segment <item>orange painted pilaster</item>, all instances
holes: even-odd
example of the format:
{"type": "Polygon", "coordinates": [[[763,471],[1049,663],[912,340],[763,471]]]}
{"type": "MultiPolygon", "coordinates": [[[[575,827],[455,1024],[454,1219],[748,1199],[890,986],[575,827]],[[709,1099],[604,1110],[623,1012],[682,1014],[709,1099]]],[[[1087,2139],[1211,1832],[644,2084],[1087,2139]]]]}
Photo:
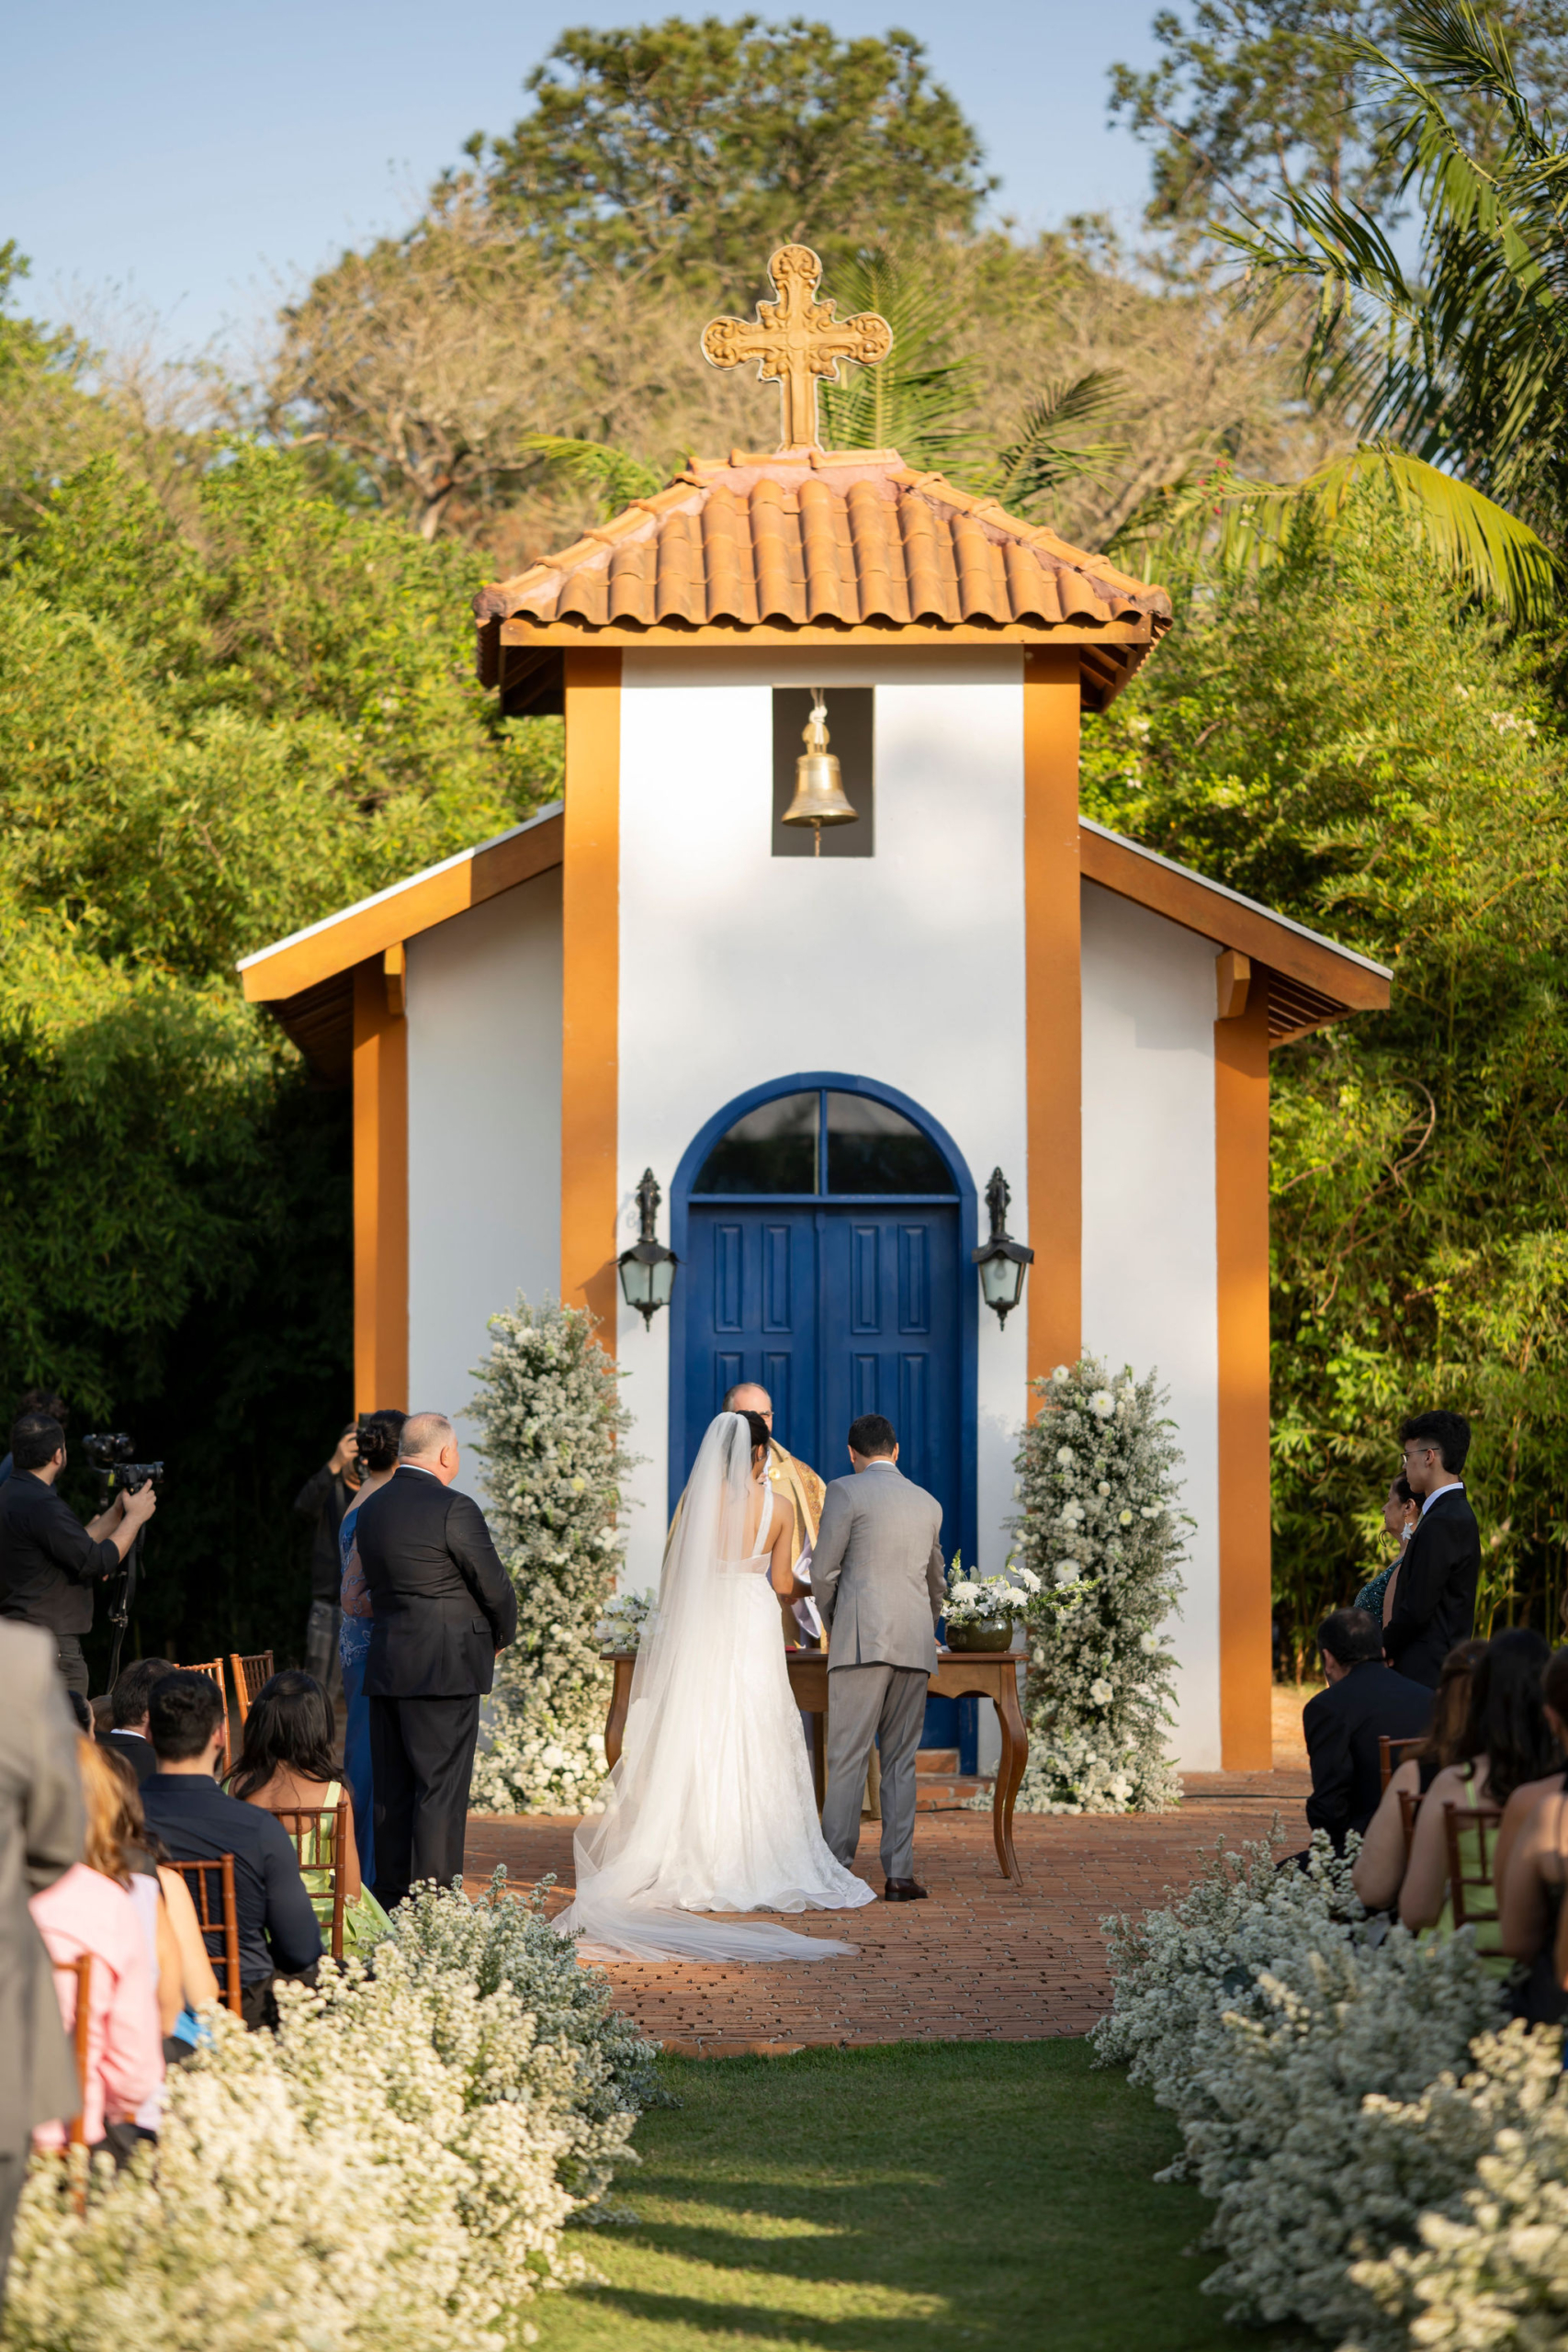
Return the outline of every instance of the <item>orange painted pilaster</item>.
{"type": "Polygon", "coordinates": [[[1028,1180],[1028,1239],[1035,1253],[1026,1288],[1028,1376],[1032,1382],[1060,1363],[1076,1362],[1081,1343],[1081,958],[1078,831],[1079,668],[1074,649],[1030,651],[1024,664],[1024,837],[1028,1180]]]}
{"type": "Polygon", "coordinates": [[[1269,1105],[1268,992],[1263,973],[1253,970],[1244,1012],[1215,1023],[1216,1198],[1218,1340],[1219,1610],[1222,1762],[1227,1771],[1268,1770],[1271,1766],[1271,1558],[1269,1371],[1269,1105]]]}
{"type": "Polygon", "coordinates": [[[560,1294],[564,1304],[589,1306],[599,1320],[598,1340],[613,1353],[615,1345],[617,1168],[619,777],[621,655],[618,650],[570,650],[565,657],[566,779],[563,892],[563,1007],[561,1229],[560,1294]]]}
{"type": "Polygon", "coordinates": [[[378,956],[355,967],[352,1065],[355,1412],[364,1413],[384,1407],[408,1409],[408,1307],[409,1263],[407,1023],[390,1006],[383,956],[378,956]]]}

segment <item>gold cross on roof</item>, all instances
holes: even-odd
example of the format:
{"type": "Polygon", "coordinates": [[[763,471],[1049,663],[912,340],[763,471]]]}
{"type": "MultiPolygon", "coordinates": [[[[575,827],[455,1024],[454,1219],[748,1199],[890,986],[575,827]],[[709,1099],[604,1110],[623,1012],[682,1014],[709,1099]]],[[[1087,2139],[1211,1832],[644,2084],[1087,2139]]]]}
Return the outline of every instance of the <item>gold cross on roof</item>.
{"type": "Polygon", "coordinates": [[[716,368],[729,368],[755,356],[760,381],[778,380],[781,386],[784,449],[818,447],[817,379],[839,381],[837,361],[842,357],[868,366],[887,356],[894,337],[888,322],[876,312],[864,312],[837,322],[832,300],[815,300],[823,265],[814,250],[794,243],[776,251],[770,259],[769,273],[778,300],[759,302],[754,323],[723,316],[709,322],[701,340],[705,357],[716,368]]]}

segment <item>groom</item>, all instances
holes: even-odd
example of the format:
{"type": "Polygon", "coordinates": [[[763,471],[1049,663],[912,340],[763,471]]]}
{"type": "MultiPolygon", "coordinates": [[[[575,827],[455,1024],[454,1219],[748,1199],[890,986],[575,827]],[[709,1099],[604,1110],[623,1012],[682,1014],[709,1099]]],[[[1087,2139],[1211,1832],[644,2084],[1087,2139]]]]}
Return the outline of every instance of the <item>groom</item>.
{"type": "Polygon", "coordinates": [[[940,1504],[897,1471],[897,1441],[889,1420],[874,1413],[855,1419],[847,1437],[854,1476],[834,1481],[827,1488],[813,1563],[813,1588],[829,1636],[828,1789],[822,1818],[822,1835],[836,1859],[847,1868],[855,1858],[867,1761],[874,1739],[880,1738],[882,1830],[881,1849],[888,1901],[923,1900],[928,1891],[913,1878],[916,1766],[929,1681],[938,1664],[934,1628],[946,1600],[940,1504]]]}

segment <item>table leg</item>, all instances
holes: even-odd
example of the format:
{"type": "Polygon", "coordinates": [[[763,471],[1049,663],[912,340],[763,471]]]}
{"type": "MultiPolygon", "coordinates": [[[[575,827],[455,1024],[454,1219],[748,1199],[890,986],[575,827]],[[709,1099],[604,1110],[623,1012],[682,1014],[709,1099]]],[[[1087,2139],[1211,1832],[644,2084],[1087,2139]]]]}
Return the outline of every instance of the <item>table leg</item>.
{"type": "Polygon", "coordinates": [[[1018,1702],[1016,1670],[1010,1666],[1000,1678],[995,1700],[1001,1736],[1001,1753],[994,1796],[993,1823],[996,1849],[1003,1874],[1022,1883],[1012,1835],[1014,1805],[1028,1758],[1028,1733],[1018,1702]]]}

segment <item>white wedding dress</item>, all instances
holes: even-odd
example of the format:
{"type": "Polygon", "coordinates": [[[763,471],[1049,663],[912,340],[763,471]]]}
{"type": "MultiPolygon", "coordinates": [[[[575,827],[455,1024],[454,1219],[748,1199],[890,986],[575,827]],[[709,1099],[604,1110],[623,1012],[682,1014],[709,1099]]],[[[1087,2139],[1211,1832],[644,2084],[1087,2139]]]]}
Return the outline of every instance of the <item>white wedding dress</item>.
{"type": "Polygon", "coordinates": [[[746,1925],[698,1914],[855,1908],[874,1899],[874,1891],[834,1860],[820,1834],[799,1714],[791,1693],[767,1550],[774,1498],[770,1488],[750,1545],[745,1529],[753,1489],[750,1428],[739,1414],[720,1414],[705,1433],[636,1663],[622,1753],[608,1781],[604,1813],[584,1820],[575,1836],[576,1896],[555,1924],[589,1959],[818,1961],[854,1948],[776,1926],[746,1925]]]}

